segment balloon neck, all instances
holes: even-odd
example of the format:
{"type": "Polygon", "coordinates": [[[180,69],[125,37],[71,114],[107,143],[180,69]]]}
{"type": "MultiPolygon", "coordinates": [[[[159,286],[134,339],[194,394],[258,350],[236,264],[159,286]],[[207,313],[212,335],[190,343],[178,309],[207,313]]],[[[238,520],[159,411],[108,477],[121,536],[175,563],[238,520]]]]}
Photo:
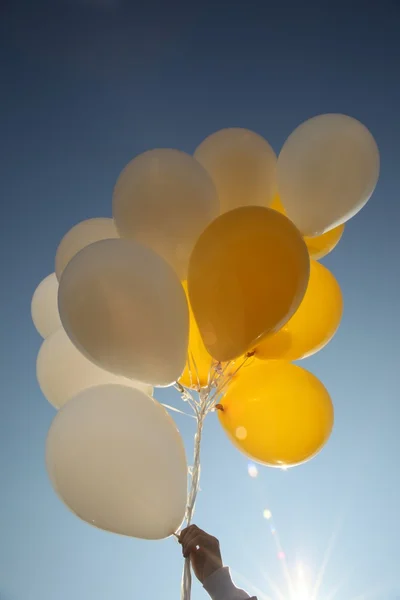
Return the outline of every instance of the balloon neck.
{"type": "Polygon", "coordinates": [[[215,404],[215,409],[219,411],[224,412],[224,408],[222,404],[217,404],[216,406],[215,404]]]}

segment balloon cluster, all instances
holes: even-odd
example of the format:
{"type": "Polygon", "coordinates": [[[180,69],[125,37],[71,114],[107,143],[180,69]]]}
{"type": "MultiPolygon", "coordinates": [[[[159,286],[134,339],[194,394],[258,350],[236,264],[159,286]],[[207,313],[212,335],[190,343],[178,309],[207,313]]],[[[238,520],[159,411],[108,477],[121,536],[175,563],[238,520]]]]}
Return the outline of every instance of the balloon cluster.
{"type": "Polygon", "coordinates": [[[133,159],[119,175],[112,199],[113,218],[91,219],[77,225],[65,235],[57,250],[54,272],[40,284],[32,300],[32,319],[44,339],[37,361],[37,375],[42,392],[59,411],[50,428],[47,445],[47,468],[54,488],[65,503],[80,517],[103,529],[152,540],[170,535],[192,516],[198,486],[201,432],[205,416],[214,409],[231,441],[251,459],[265,465],[287,468],[304,462],[318,453],[330,436],[333,424],[333,406],[327,390],[314,375],[293,363],[326,347],[338,328],[342,313],[342,293],[334,276],[318,261],[338,244],[347,221],[363,207],[373,193],[379,174],[379,153],[373,137],[361,123],[345,115],[331,114],[308,119],[289,136],[278,158],[266,140],[252,131],[237,128],[221,130],[205,139],[192,156],[173,149],[151,150],[133,159]],[[193,410],[198,423],[190,494],[186,499],[187,465],[181,436],[165,408],[152,397],[154,386],[163,387],[174,385],[193,410]]]}

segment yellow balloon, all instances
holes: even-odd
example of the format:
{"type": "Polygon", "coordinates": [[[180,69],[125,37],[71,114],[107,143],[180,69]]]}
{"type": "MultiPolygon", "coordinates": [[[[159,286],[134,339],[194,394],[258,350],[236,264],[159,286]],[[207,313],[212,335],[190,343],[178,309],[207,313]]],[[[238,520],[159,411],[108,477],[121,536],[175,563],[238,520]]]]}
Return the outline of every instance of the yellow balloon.
{"type": "Polygon", "coordinates": [[[343,235],[345,227],[345,225],[343,224],[319,236],[313,237],[304,236],[304,238],[311,258],[318,260],[324,257],[332,251],[337,246],[343,235]]]}
{"type": "MultiPolygon", "coordinates": [[[[191,308],[189,303],[189,307],[190,323],[188,356],[185,369],[179,381],[183,386],[194,389],[198,389],[207,386],[209,382],[209,378],[214,361],[207,351],[201,338],[199,330],[191,308]]],[[[187,282],[183,282],[184,289],[187,295],[187,282]]]]}
{"type": "Polygon", "coordinates": [[[256,348],[256,357],[265,360],[275,359],[296,360],[310,356],[325,347],[334,336],[340,324],[343,311],[343,298],[339,283],[328,269],[313,259],[310,266],[310,275],[308,287],[303,300],[298,310],[286,325],[278,332],[265,338],[256,348]]]}
{"type": "MultiPolygon", "coordinates": [[[[321,235],[313,237],[304,236],[304,240],[307,246],[311,259],[319,260],[327,255],[336,248],[344,233],[345,225],[343,224],[321,235]]],[[[278,194],[276,194],[272,203],[271,208],[285,215],[286,213],[278,194]]]]}
{"type": "MultiPolygon", "coordinates": [[[[201,336],[188,299],[189,312],[190,316],[190,326],[188,355],[186,365],[183,374],[178,382],[185,387],[197,390],[208,386],[212,379],[222,385],[225,381],[235,376],[238,369],[245,361],[245,357],[241,357],[238,361],[232,361],[228,364],[219,364],[220,376],[216,373],[216,368],[218,364],[207,351],[202,340],[201,336]]],[[[181,283],[188,296],[187,282],[181,283]]],[[[244,366],[248,366],[253,360],[247,359],[244,366]]]]}
{"type": "Polygon", "coordinates": [[[280,199],[279,194],[276,193],[274,196],[272,203],[270,207],[271,208],[276,211],[286,216],[286,213],[284,208],[282,204],[280,199]]]}
{"type": "Polygon", "coordinates": [[[232,383],[220,403],[218,414],[220,422],[231,441],[240,451],[254,460],[264,465],[276,467],[289,467],[305,462],[317,454],[329,439],[333,427],[334,413],[332,402],[326,388],[314,375],[297,366],[285,361],[271,361],[264,363],[256,362],[250,367],[241,371],[239,375],[232,383]]]}
{"type": "Polygon", "coordinates": [[[254,348],[258,339],[266,334],[278,331],[291,317],[300,305],[307,287],[309,275],[309,258],[306,246],[299,232],[287,218],[268,208],[251,206],[240,208],[221,215],[201,235],[192,253],[189,265],[188,285],[190,301],[206,350],[218,361],[225,362],[238,358],[254,348]]]}

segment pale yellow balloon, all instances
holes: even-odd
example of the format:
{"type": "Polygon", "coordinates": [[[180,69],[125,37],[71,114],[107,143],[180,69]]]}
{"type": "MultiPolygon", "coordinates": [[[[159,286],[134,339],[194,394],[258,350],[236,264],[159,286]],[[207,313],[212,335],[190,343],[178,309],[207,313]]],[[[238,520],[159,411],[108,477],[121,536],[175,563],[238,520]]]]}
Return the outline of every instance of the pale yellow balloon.
{"type": "Polygon", "coordinates": [[[48,473],[52,484],[60,499],[79,517],[94,526],[115,533],[143,539],[161,539],[172,535],[180,526],[184,518],[186,503],[187,477],[187,465],[183,441],[173,420],[159,403],[139,390],[118,385],[106,385],[86,389],[66,404],[57,414],[49,430],[46,448],[46,460],[48,473]]]}
{"type": "Polygon", "coordinates": [[[67,232],[63,238],[58,247],[55,260],[55,269],[58,280],[60,280],[63,271],[72,258],[81,250],[87,246],[95,242],[106,239],[114,239],[119,237],[113,218],[93,218],[80,222],[67,232]]]}
{"type": "Polygon", "coordinates": [[[187,301],[181,283],[172,268],[153,251],[133,241],[116,239],[99,241],[86,247],[73,258],[66,268],[61,279],[59,291],[59,306],[62,323],[69,337],[76,347],[97,365],[116,374],[159,386],[167,386],[178,380],[184,370],[187,354],[189,331],[189,317],[187,301]]]}
{"type": "Polygon", "coordinates": [[[43,280],[36,289],[32,298],[31,307],[31,314],[34,325],[39,334],[45,339],[55,331],[61,327],[61,322],[58,309],[57,298],[59,284],[55,273],[52,273],[43,280]]]}
{"type": "Polygon", "coordinates": [[[208,137],[199,145],[194,154],[195,158],[205,167],[212,177],[216,185],[221,205],[221,213],[244,206],[255,205],[267,207],[271,204],[276,188],[276,166],[277,160],[275,152],[265,139],[252,131],[241,128],[228,128],[216,132],[208,137]]]}
{"type": "Polygon", "coordinates": [[[181,280],[186,278],[189,257],[200,234],[219,213],[219,201],[215,187],[209,175],[195,159],[186,153],[170,149],[157,149],[140,154],[128,164],[118,178],[113,195],[113,215],[121,237],[133,239],[153,249],[175,269],[181,280]]]}
{"type": "Polygon", "coordinates": [[[116,375],[99,367],[86,358],[71,342],[63,328],[60,328],[43,342],[37,357],[36,369],[39,385],[44,396],[55,408],[59,409],[69,400],[85,389],[103,384],[118,384],[138,389],[151,396],[153,392],[152,386],[116,375]]]}
{"type": "Polygon", "coordinates": [[[278,188],[282,203],[288,216],[305,236],[315,236],[320,235],[346,222],[361,210],[373,193],[379,177],[380,163],[379,151],[376,142],[367,128],[354,118],[340,114],[327,114],[317,116],[303,123],[289,136],[282,149],[278,159],[278,188]]]}

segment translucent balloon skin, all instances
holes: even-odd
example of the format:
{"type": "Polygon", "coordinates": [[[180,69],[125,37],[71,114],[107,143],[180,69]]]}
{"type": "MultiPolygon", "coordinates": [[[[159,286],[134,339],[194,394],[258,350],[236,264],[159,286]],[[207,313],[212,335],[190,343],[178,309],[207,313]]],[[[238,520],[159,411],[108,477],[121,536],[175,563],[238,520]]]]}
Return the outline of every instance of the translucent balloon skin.
{"type": "Polygon", "coordinates": [[[339,114],[327,114],[315,117],[303,123],[291,134],[285,143],[278,158],[278,190],[287,214],[304,235],[313,237],[324,233],[346,222],[360,211],[370,198],[375,188],[379,177],[380,163],[379,150],[373,137],[366,127],[354,118],[339,114]]]}
{"type": "Polygon", "coordinates": [[[64,271],[59,288],[59,309],[63,326],[74,345],[88,358],[101,367],[114,373],[152,385],[167,386],[178,380],[184,370],[187,354],[189,331],[189,318],[187,302],[181,283],[170,266],[151,250],[132,241],[117,239],[100,241],[86,247],[73,258],[64,271]]]}
{"type": "Polygon", "coordinates": [[[144,539],[161,539],[172,535],[183,522],[186,507],[187,465],[183,442],[174,422],[160,404],[139,390],[118,385],[106,385],[87,389],[71,400],[58,412],[49,430],[46,447],[46,464],[51,483],[61,500],[79,517],[95,527],[118,534],[144,539]]]}
{"type": "Polygon", "coordinates": [[[114,383],[139,389],[148,395],[154,394],[152,386],[116,375],[99,367],[85,357],[71,342],[63,328],[61,328],[44,340],[37,357],[36,370],[38,382],[43,395],[55,408],[59,409],[69,400],[85,389],[95,386],[114,383]]]}
{"type": "Polygon", "coordinates": [[[252,131],[241,128],[230,128],[220,130],[206,138],[196,149],[194,156],[205,168],[209,172],[215,183],[220,200],[222,213],[244,206],[254,205],[267,207],[271,204],[276,186],[276,168],[277,158],[275,152],[265,139],[252,131]]]}
{"type": "MultiPolygon", "coordinates": [[[[310,258],[317,260],[322,259],[335,249],[342,237],[346,226],[343,224],[319,236],[312,237],[304,236],[304,240],[307,246],[309,252],[310,258]]],[[[271,206],[275,210],[276,210],[282,214],[286,214],[283,206],[278,195],[276,195],[271,206]]]]}
{"type": "Polygon", "coordinates": [[[115,187],[113,197],[113,215],[119,232],[122,237],[132,239],[151,248],[163,258],[174,268],[181,280],[186,279],[189,258],[196,240],[209,223],[220,214],[220,206],[218,196],[212,180],[206,171],[192,156],[180,151],[169,149],[158,149],[143,153],[131,161],[120,174],[115,187]]]}
{"type": "Polygon", "coordinates": [[[333,427],[334,417],[333,405],[326,389],[316,377],[307,371],[288,362],[280,361],[272,361],[263,363],[255,361],[249,368],[243,369],[232,383],[220,403],[223,411],[218,411],[219,420],[232,443],[243,453],[255,461],[271,467],[288,467],[300,464],[310,459],[320,451],[329,438],[333,427]]]}
{"type": "Polygon", "coordinates": [[[309,257],[306,246],[299,232],[289,220],[272,209],[252,206],[240,208],[222,215],[210,225],[200,237],[192,254],[189,269],[188,284],[190,303],[204,343],[208,353],[221,363],[237,358],[252,350],[261,336],[277,331],[288,321],[300,305],[307,287],[309,274],[309,257]]]}
{"type": "Polygon", "coordinates": [[[62,326],[59,314],[57,301],[58,289],[59,285],[55,273],[52,273],[43,280],[36,289],[32,298],[31,307],[31,314],[34,325],[36,329],[43,339],[45,339],[62,326]]]}
{"type": "Polygon", "coordinates": [[[81,250],[92,243],[106,239],[114,239],[119,237],[114,221],[109,218],[92,218],[79,223],[69,230],[63,238],[58,247],[55,260],[55,269],[58,280],[60,280],[63,271],[72,258],[81,250]]]}
{"type": "Polygon", "coordinates": [[[303,300],[295,314],[281,330],[261,341],[255,350],[255,356],[260,359],[268,360],[275,359],[296,360],[308,357],[323,349],[333,338],[339,327],[343,312],[343,297],[339,283],[328,269],[312,259],[311,263],[309,283],[303,300]]]}

